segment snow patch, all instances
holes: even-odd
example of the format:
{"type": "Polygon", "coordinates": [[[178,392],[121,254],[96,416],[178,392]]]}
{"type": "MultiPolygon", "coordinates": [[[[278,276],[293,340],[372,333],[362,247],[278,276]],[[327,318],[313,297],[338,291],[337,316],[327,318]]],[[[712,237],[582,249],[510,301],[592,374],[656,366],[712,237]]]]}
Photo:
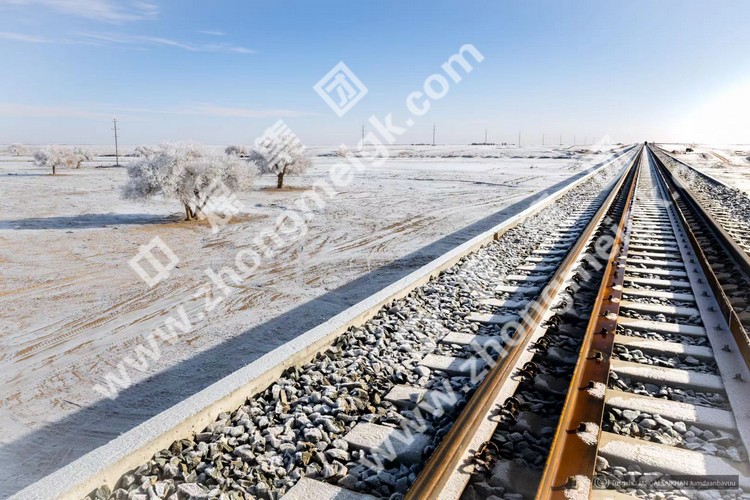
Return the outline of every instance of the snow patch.
{"type": "Polygon", "coordinates": [[[605,395],[606,391],[606,384],[599,382],[594,382],[594,386],[587,389],[588,394],[598,399],[603,399],[605,395]]]}
{"type": "Polygon", "coordinates": [[[584,422],[585,430],[577,432],[577,436],[586,444],[590,446],[596,445],[598,437],[599,431],[599,427],[596,423],[590,422],[584,422]]]}
{"type": "Polygon", "coordinates": [[[577,487],[576,489],[565,489],[564,492],[565,498],[569,500],[588,500],[591,489],[591,481],[588,477],[581,475],[574,476],[576,481],[577,487]]]}

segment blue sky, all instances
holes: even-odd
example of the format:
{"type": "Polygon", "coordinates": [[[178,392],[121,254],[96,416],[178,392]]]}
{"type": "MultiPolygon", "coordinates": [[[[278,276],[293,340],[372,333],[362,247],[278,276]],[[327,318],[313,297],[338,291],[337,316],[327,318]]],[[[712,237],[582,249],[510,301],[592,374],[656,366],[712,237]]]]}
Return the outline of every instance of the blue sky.
{"type": "Polygon", "coordinates": [[[4,77],[0,78],[0,143],[109,143],[112,116],[117,115],[123,144],[135,144],[188,139],[212,144],[249,143],[281,117],[306,144],[354,144],[367,117],[392,113],[396,121],[409,117],[404,100],[464,44],[472,43],[486,59],[420,117],[399,142],[428,142],[435,123],[439,143],[464,143],[483,139],[485,127],[492,141],[515,141],[520,130],[524,143],[558,142],[561,133],[565,143],[608,134],[616,141],[659,140],[750,143],[750,29],[750,2],[652,1],[474,1],[280,1],[276,2],[184,0],[0,0],[0,44],[4,77]],[[312,88],[338,61],[345,61],[370,92],[342,118],[337,117],[312,88]]]}

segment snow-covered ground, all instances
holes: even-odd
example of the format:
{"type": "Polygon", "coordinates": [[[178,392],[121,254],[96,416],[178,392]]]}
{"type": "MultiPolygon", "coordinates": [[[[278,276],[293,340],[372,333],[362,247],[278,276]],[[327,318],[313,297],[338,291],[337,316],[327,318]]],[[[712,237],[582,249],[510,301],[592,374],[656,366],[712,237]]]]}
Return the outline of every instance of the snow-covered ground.
{"type": "Polygon", "coordinates": [[[696,145],[674,144],[660,144],[663,148],[677,158],[733,187],[740,189],[750,195],[750,145],[696,145]],[[692,148],[693,152],[686,152],[687,148],[692,148]]]}
{"type": "Polygon", "coordinates": [[[94,168],[113,163],[108,157],[84,164],[80,170],[62,170],[54,178],[24,157],[0,156],[0,428],[0,495],[4,495],[90,450],[292,338],[532,203],[543,189],[557,189],[586,170],[613,158],[622,149],[613,147],[598,151],[560,147],[422,147],[395,146],[384,166],[359,173],[351,184],[315,213],[304,241],[292,245],[261,265],[255,274],[190,332],[160,346],[161,359],[150,362],[143,372],[128,370],[134,385],[109,401],[92,388],[182,303],[194,304],[204,299],[190,299],[197,287],[208,280],[202,270],[233,264],[236,253],[247,245],[316,180],[326,178],[329,167],[341,159],[334,155],[336,148],[309,148],[316,165],[306,176],[287,179],[290,189],[275,190],[275,179],[261,178],[255,191],[238,196],[247,210],[215,235],[205,221],[184,223],[179,203],[157,199],[141,202],[124,201],[118,194],[126,176],[123,168],[94,168]],[[158,235],[181,260],[166,280],[150,289],[127,264],[139,248],[158,235]]]}

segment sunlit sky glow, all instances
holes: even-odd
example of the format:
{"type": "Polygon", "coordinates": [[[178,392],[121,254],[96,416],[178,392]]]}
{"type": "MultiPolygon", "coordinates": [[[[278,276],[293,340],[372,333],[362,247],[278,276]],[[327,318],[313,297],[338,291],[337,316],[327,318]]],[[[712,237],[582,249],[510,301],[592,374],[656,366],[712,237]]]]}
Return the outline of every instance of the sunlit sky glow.
{"type": "Polygon", "coordinates": [[[213,144],[248,143],[281,117],[306,144],[354,144],[368,116],[408,118],[404,99],[464,43],[474,44],[486,59],[422,116],[400,142],[430,142],[434,122],[439,143],[464,143],[483,140],[485,127],[492,142],[515,141],[521,131],[523,143],[560,142],[569,143],[609,135],[615,141],[750,143],[750,29],[750,1],[526,1],[522,2],[466,1],[324,1],[44,0],[0,0],[0,50],[4,77],[0,78],[0,142],[105,144],[111,141],[111,118],[117,116],[124,145],[188,139],[213,144]],[[313,85],[342,59],[368,87],[370,93],[342,118],[337,117],[313,90],[313,85]]]}

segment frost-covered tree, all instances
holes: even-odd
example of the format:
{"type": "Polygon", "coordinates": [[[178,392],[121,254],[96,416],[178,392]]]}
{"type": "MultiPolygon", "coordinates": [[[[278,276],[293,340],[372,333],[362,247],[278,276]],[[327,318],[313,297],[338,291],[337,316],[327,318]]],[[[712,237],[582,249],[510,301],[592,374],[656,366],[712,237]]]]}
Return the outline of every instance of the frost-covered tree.
{"type": "Polygon", "coordinates": [[[137,146],[134,150],[133,155],[139,157],[144,157],[149,156],[153,154],[157,151],[156,149],[150,146],[140,145],[142,146],[137,146]]]}
{"type": "Polygon", "coordinates": [[[83,161],[89,161],[93,160],[94,156],[90,150],[77,147],[73,148],[73,152],[76,156],[77,162],[75,168],[80,168],[83,161]]]}
{"type": "Polygon", "coordinates": [[[350,157],[353,155],[352,151],[345,146],[341,146],[338,150],[336,150],[334,154],[337,156],[342,157],[350,157]]]}
{"type": "Polygon", "coordinates": [[[294,135],[287,134],[276,137],[267,138],[260,143],[248,156],[249,161],[256,163],[261,174],[273,174],[277,176],[277,188],[282,188],[285,175],[296,175],[303,174],[312,164],[310,157],[304,152],[304,147],[294,135]]]}
{"type": "Polygon", "coordinates": [[[21,144],[12,144],[12,145],[8,147],[8,151],[11,155],[18,156],[24,155],[28,154],[28,148],[25,146],[21,144]]]}
{"type": "Polygon", "coordinates": [[[123,196],[128,199],[139,199],[162,195],[166,198],[178,200],[184,207],[187,220],[202,218],[211,207],[212,197],[225,196],[233,192],[250,190],[257,167],[237,158],[224,154],[213,154],[198,146],[188,143],[164,144],[148,156],[144,156],[128,167],[129,179],[123,190],[123,196]]]}
{"type": "Polygon", "coordinates": [[[249,154],[245,146],[234,145],[230,145],[225,148],[225,154],[232,156],[245,157],[249,154]]]}
{"type": "Polygon", "coordinates": [[[56,175],[56,169],[60,167],[73,168],[79,168],[82,162],[89,158],[88,153],[78,148],[74,149],[60,146],[51,146],[34,153],[34,161],[36,165],[43,167],[52,169],[52,174],[56,175]]]}

